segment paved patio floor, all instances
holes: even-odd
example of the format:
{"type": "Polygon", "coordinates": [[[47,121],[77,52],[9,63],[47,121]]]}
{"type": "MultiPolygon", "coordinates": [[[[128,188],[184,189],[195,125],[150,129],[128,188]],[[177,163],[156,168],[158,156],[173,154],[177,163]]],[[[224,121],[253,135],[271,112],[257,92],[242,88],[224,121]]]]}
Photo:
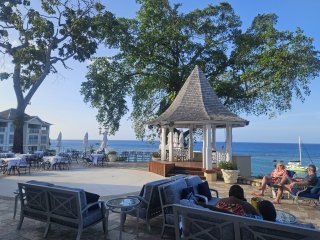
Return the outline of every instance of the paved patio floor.
{"type": "MultiPolygon", "coordinates": [[[[17,239],[26,240],[34,240],[43,239],[43,235],[45,227],[44,223],[25,218],[21,231],[16,229],[19,217],[19,205],[16,219],[13,219],[14,197],[13,192],[16,188],[16,182],[24,182],[33,179],[44,181],[48,181],[62,185],[79,187],[80,186],[86,190],[100,194],[102,200],[107,200],[116,197],[130,195],[139,191],[144,183],[163,178],[147,171],[146,165],[140,165],[110,165],[104,168],[97,168],[93,167],[85,169],[78,165],[74,166],[70,170],[40,171],[42,172],[32,171],[31,175],[11,176],[3,175],[0,176],[0,239],[9,240],[17,239]]],[[[128,215],[125,225],[122,239],[126,240],[137,239],[161,239],[160,236],[162,224],[161,216],[151,220],[152,234],[147,231],[144,221],[139,220],[139,237],[136,236],[136,219],[128,215]]],[[[320,228],[320,209],[308,206],[298,206],[288,199],[284,199],[280,205],[276,205],[276,208],[289,212],[296,216],[299,222],[308,223],[312,223],[318,228],[320,228]]],[[[77,234],[76,230],[53,224],[49,233],[47,239],[59,239],[64,240],[71,239],[75,239],[77,234]]],[[[119,239],[119,228],[120,216],[116,213],[111,213],[109,217],[108,231],[108,235],[107,239],[119,239]]],[[[102,228],[102,224],[98,224],[83,231],[82,239],[105,239],[102,228]]],[[[218,189],[220,197],[227,197],[230,186],[220,181],[209,183],[210,187],[218,189]]],[[[240,185],[244,188],[248,202],[251,198],[250,194],[255,188],[248,185],[240,185]]],[[[163,239],[174,239],[174,235],[173,231],[168,231],[163,239]]],[[[266,199],[271,200],[267,195],[266,199]]]]}

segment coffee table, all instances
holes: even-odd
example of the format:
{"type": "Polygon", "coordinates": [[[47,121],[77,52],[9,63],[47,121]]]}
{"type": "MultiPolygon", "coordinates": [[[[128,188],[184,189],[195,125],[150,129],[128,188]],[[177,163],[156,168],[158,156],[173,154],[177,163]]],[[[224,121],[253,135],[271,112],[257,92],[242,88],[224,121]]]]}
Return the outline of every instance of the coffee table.
{"type": "Polygon", "coordinates": [[[117,213],[120,213],[120,230],[119,239],[121,240],[122,238],[122,231],[125,219],[126,213],[133,212],[131,211],[136,211],[136,224],[137,237],[138,235],[138,231],[139,211],[139,205],[141,201],[138,198],[134,197],[127,197],[123,198],[118,198],[112,199],[106,202],[107,210],[107,220],[108,222],[109,212],[110,211],[117,213]]]}
{"type": "Polygon", "coordinates": [[[286,212],[282,210],[276,210],[277,215],[276,220],[277,221],[282,223],[293,224],[291,223],[296,223],[296,218],[293,214],[286,212]]]}

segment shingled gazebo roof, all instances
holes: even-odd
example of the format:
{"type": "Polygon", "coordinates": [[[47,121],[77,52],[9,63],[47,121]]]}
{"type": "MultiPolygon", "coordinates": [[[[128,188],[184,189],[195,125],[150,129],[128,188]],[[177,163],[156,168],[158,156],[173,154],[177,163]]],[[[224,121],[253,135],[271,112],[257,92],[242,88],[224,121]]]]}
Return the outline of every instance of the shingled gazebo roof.
{"type": "Polygon", "coordinates": [[[213,90],[210,84],[201,70],[196,66],[186,81],[173,102],[168,109],[152,122],[149,124],[156,125],[173,125],[176,127],[187,127],[191,125],[199,128],[205,124],[213,124],[217,127],[224,127],[228,124],[230,124],[234,127],[242,127],[248,125],[250,122],[229,111],[220,101],[218,97],[213,90]]]}

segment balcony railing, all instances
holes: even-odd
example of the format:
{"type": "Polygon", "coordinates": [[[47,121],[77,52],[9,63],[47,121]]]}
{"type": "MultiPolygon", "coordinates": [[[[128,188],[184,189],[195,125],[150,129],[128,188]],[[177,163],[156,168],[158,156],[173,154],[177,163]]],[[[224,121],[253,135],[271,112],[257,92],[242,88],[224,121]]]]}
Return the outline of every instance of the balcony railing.
{"type": "Polygon", "coordinates": [[[0,132],[6,132],[6,127],[0,127],[0,132]]]}
{"type": "Polygon", "coordinates": [[[48,134],[48,130],[41,130],[41,134],[48,134]]]}
{"type": "Polygon", "coordinates": [[[40,133],[40,129],[35,129],[29,128],[29,133],[32,134],[39,134],[40,133]]]}
{"type": "Polygon", "coordinates": [[[38,140],[29,140],[29,145],[34,144],[38,144],[38,140]]]}

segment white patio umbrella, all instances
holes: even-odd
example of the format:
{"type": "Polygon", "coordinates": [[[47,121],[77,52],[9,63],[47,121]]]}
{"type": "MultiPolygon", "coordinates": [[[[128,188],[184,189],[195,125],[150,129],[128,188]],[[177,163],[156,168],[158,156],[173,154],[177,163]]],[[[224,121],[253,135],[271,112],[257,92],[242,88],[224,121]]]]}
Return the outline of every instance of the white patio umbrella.
{"type": "Polygon", "coordinates": [[[61,149],[62,143],[62,134],[63,133],[59,132],[59,135],[58,135],[56,147],[58,148],[58,152],[59,154],[61,149]]]}
{"type": "Polygon", "coordinates": [[[103,137],[103,139],[100,145],[99,150],[102,151],[107,147],[108,138],[107,135],[108,135],[108,131],[105,131],[103,137]]]}
{"type": "Polygon", "coordinates": [[[86,133],[83,140],[83,146],[85,150],[85,153],[88,146],[88,132],[86,132],[86,133]]]}
{"type": "Polygon", "coordinates": [[[173,147],[175,148],[179,147],[179,136],[177,132],[175,132],[173,138],[173,147]]]}
{"type": "Polygon", "coordinates": [[[179,146],[180,148],[184,148],[184,139],[183,132],[182,130],[179,136],[179,146]]]}

